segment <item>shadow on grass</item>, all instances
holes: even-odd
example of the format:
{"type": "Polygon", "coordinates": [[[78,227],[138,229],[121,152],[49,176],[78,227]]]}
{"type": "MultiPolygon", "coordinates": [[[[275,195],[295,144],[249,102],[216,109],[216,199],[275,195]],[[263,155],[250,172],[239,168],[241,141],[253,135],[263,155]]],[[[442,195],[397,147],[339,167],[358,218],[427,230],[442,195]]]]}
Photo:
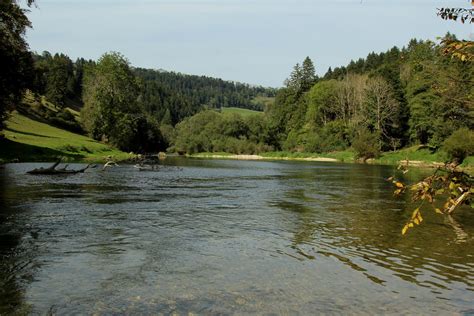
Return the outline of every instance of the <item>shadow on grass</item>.
{"type": "Polygon", "coordinates": [[[36,161],[51,161],[55,160],[60,157],[64,157],[68,160],[80,160],[84,158],[84,155],[67,153],[58,150],[15,142],[5,138],[0,138],[0,159],[6,162],[11,161],[27,162],[36,161]]]}
{"type": "Polygon", "coordinates": [[[4,129],[7,131],[8,131],[21,134],[33,136],[47,138],[58,138],[54,136],[50,136],[42,135],[34,133],[22,131],[16,130],[8,127],[4,129]]]}

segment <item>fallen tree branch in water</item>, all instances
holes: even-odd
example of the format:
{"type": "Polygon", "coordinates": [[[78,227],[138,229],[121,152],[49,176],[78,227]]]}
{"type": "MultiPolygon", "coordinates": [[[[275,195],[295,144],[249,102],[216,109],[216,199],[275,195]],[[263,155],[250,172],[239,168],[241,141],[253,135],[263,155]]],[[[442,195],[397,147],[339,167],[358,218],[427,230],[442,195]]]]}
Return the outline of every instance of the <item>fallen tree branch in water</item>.
{"type": "Polygon", "coordinates": [[[84,168],[75,170],[67,169],[68,165],[68,164],[64,166],[64,167],[60,169],[56,169],[56,167],[60,164],[61,160],[59,160],[51,166],[47,168],[42,168],[44,167],[34,169],[26,172],[29,174],[36,175],[52,175],[69,174],[73,174],[82,173],[86,170],[93,166],[89,164],[84,168]]]}

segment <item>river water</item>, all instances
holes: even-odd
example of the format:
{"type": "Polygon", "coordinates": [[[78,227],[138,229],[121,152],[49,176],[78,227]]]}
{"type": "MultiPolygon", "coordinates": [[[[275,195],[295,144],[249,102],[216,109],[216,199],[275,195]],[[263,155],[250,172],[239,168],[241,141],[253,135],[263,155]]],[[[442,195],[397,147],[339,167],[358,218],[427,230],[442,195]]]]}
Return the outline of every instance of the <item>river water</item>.
{"type": "MultiPolygon", "coordinates": [[[[203,160],[172,158],[157,172],[138,171],[129,164],[103,171],[91,169],[82,174],[66,176],[33,176],[25,174],[27,170],[48,164],[8,164],[0,168],[0,314],[185,314],[298,314],[331,313],[474,314],[474,215],[471,209],[462,209],[451,219],[425,211],[425,222],[402,237],[400,231],[414,207],[392,196],[392,184],[384,180],[395,172],[392,167],[310,162],[203,160]]],[[[406,174],[416,179],[416,170],[406,174]]]]}

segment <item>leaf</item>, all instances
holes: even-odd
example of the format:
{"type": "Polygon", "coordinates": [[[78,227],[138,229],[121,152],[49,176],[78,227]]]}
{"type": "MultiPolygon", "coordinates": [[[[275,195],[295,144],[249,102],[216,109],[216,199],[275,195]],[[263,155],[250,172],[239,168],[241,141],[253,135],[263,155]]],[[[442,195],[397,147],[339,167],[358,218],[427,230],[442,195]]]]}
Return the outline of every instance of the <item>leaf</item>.
{"type": "Polygon", "coordinates": [[[401,188],[405,187],[404,186],[401,182],[397,182],[395,183],[396,187],[401,188]]]}
{"type": "Polygon", "coordinates": [[[405,225],[402,230],[402,235],[405,235],[408,229],[408,225],[405,225]]]}
{"type": "Polygon", "coordinates": [[[435,208],[435,212],[439,214],[443,214],[443,213],[439,208],[435,208]]]}
{"type": "Polygon", "coordinates": [[[416,218],[419,211],[419,208],[417,208],[413,211],[412,216],[411,218],[414,219],[416,218]]]}

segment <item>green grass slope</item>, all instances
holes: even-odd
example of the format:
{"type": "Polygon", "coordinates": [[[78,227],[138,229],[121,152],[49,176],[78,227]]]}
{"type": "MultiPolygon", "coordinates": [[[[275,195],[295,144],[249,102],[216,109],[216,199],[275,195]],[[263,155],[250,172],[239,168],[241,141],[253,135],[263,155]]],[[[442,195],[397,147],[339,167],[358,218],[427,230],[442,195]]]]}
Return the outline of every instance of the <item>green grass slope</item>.
{"type": "Polygon", "coordinates": [[[117,160],[123,160],[129,158],[129,154],[120,151],[82,135],[76,134],[29,118],[21,114],[14,112],[8,120],[5,128],[3,132],[4,136],[0,138],[0,161],[6,162],[11,161],[49,161],[54,160],[60,157],[67,161],[103,161],[110,156],[117,160]]]}
{"type": "Polygon", "coordinates": [[[263,112],[256,111],[247,109],[232,107],[223,107],[225,108],[221,108],[221,112],[225,114],[226,113],[232,114],[233,113],[238,114],[242,116],[262,115],[263,115],[263,112]]]}

